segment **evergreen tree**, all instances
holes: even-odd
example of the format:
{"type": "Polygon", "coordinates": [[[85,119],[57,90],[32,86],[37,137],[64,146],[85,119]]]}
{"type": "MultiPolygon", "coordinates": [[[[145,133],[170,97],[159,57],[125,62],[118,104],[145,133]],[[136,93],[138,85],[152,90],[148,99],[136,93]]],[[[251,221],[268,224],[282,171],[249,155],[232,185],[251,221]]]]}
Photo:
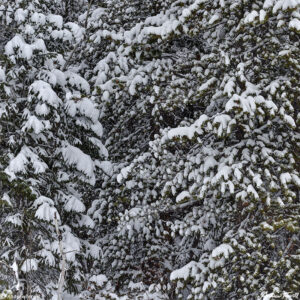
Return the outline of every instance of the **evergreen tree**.
{"type": "Polygon", "coordinates": [[[300,286],[299,172],[300,134],[299,88],[300,22],[300,0],[158,0],[150,1],[21,0],[7,2],[0,7],[1,32],[0,39],[0,125],[1,196],[0,201],[0,285],[17,289],[20,295],[35,295],[37,299],[56,298],[58,278],[66,257],[65,289],[83,299],[298,299],[300,286]]]}
{"type": "Polygon", "coordinates": [[[108,208],[109,216],[103,220],[117,227],[116,233],[110,231],[103,239],[105,271],[112,264],[109,275],[113,279],[120,294],[138,298],[149,297],[155,299],[257,299],[265,297],[297,299],[299,286],[298,270],[299,220],[299,131],[296,124],[299,120],[299,34],[299,1],[174,1],[155,15],[149,8],[147,16],[140,16],[134,6],[122,2],[122,11],[129,12],[119,20],[120,31],[98,30],[97,36],[111,41],[110,47],[116,47],[100,61],[95,69],[98,73],[95,82],[102,99],[104,127],[108,129],[107,147],[117,168],[122,168],[118,176],[119,188],[109,189],[110,200],[117,208],[108,208]]]}
{"type": "Polygon", "coordinates": [[[92,231],[94,223],[87,211],[95,195],[94,185],[102,175],[105,164],[101,162],[107,155],[107,151],[101,141],[103,128],[99,122],[99,113],[95,99],[90,93],[90,85],[80,74],[80,60],[75,58],[73,53],[74,45],[84,39],[84,28],[75,22],[65,22],[62,16],[54,14],[49,1],[14,1],[2,11],[1,21],[12,28],[1,59],[1,165],[2,169],[1,176],[2,187],[1,192],[1,258],[8,267],[15,266],[3,278],[10,287],[14,280],[20,295],[35,296],[45,298],[55,295],[60,271],[60,262],[66,257],[66,286],[69,291],[77,293],[85,287],[90,258],[99,258],[99,249],[94,243],[92,231]],[[59,237],[55,228],[55,221],[59,222],[59,237]],[[62,244],[62,254],[58,243],[62,244]]]}

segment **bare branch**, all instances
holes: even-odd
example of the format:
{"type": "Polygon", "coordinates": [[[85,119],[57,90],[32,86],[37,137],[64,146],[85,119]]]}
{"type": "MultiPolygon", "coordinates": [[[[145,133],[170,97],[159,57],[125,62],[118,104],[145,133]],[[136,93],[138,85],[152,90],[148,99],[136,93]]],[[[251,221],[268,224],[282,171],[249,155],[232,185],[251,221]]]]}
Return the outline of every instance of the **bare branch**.
{"type": "Polygon", "coordinates": [[[64,253],[63,248],[61,234],[59,230],[57,217],[56,212],[54,216],[55,222],[55,226],[59,244],[59,248],[61,257],[61,267],[60,265],[61,271],[58,283],[58,292],[57,290],[58,296],[58,300],[62,300],[62,295],[64,283],[66,266],[66,253],[64,253]]]}

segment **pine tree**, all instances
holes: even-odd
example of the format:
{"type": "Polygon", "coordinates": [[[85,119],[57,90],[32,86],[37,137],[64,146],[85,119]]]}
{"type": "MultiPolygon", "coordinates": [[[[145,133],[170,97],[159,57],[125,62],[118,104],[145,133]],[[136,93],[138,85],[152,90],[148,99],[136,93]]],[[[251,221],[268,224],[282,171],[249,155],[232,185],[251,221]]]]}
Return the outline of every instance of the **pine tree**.
{"type": "Polygon", "coordinates": [[[49,1],[18,1],[8,6],[2,15],[2,22],[13,28],[7,41],[1,59],[1,164],[2,168],[1,177],[2,186],[1,195],[1,258],[9,268],[14,264],[18,274],[18,279],[11,270],[4,279],[10,287],[14,280],[19,290],[20,295],[35,295],[43,298],[55,295],[60,271],[59,263],[62,259],[59,247],[60,240],[67,260],[66,285],[67,290],[77,293],[86,288],[86,273],[89,273],[89,260],[99,258],[99,248],[94,244],[93,233],[94,222],[87,212],[92,200],[96,195],[93,187],[102,175],[105,164],[101,162],[107,155],[107,151],[101,141],[102,131],[95,97],[91,96],[89,83],[80,75],[81,68],[79,58],[75,59],[73,52],[74,44],[79,43],[84,37],[84,28],[79,24],[72,22],[65,22],[61,16],[54,14],[49,1]],[[60,237],[55,232],[55,218],[59,223],[60,237]]]}
{"type": "Polygon", "coordinates": [[[109,134],[107,145],[117,168],[122,168],[117,179],[121,186],[110,189],[110,202],[118,207],[110,210],[111,216],[105,220],[118,229],[103,237],[104,251],[103,264],[113,265],[108,277],[113,278],[119,293],[131,297],[154,297],[164,299],[257,299],[265,296],[297,299],[299,286],[297,252],[299,240],[299,161],[299,132],[296,124],[299,120],[299,92],[297,88],[299,68],[299,1],[174,1],[156,15],[146,9],[146,17],[137,15],[139,11],[122,2],[122,11],[131,12],[119,20],[120,31],[98,30],[97,35],[109,40],[115,49],[102,58],[95,69],[98,73],[95,82],[102,97],[104,122],[109,134]]]}
{"type": "Polygon", "coordinates": [[[300,137],[299,87],[300,27],[299,0],[234,0],[77,1],[19,0],[1,6],[0,17],[5,33],[1,28],[0,85],[1,158],[0,243],[0,286],[19,288],[19,294],[30,294],[47,299],[55,294],[64,255],[67,260],[65,289],[83,299],[299,299],[299,271],[299,196],[300,178],[299,169],[300,137]],[[58,250],[61,242],[64,254],[58,250]],[[55,226],[56,220],[59,224],[57,233],[55,226]]]}

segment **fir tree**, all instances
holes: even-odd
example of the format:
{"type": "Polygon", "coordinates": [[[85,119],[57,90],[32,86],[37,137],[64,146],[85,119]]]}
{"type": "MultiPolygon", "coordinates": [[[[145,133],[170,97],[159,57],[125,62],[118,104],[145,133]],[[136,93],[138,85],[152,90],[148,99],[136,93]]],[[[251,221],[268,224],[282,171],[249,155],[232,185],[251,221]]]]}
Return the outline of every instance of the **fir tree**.
{"type": "Polygon", "coordinates": [[[30,294],[45,298],[55,295],[62,261],[66,258],[67,264],[65,289],[84,299],[299,299],[299,188],[300,184],[299,163],[300,144],[299,125],[299,33],[300,27],[299,0],[251,0],[99,1],[40,1],[15,1],[1,6],[0,14],[5,34],[1,28],[0,106],[1,138],[1,174],[0,284],[10,287],[14,284],[20,295],[30,294]],[[58,249],[61,242],[63,253],[58,249]]]}
{"type": "MultiPolygon", "coordinates": [[[[128,26],[118,32],[98,31],[98,35],[111,39],[116,48],[100,61],[95,69],[98,73],[96,80],[104,107],[104,125],[109,129],[108,148],[118,168],[124,167],[117,177],[120,187],[110,191],[111,202],[119,204],[112,214],[117,225],[117,232],[107,235],[103,261],[113,265],[111,275],[120,293],[132,297],[149,297],[167,299],[234,299],[270,297],[291,297],[296,300],[299,281],[295,276],[299,267],[297,247],[299,240],[299,170],[297,163],[299,148],[299,135],[296,124],[299,120],[298,89],[299,57],[299,3],[295,1],[175,1],[155,16],[149,11],[148,17],[132,16],[138,22],[130,25],[131,14],[119,22],[128,26]],[[270,278],[265,281],[266,273],[270,278]]],[[[133,15],[139,12],[123,2],[123,11],[133,11],[133,15]]]]}
{"type": "Polygon", "coordinates": [[[97,105],[90,93],[90,85],[80,74],[80,63],[73,64],[70,58],[75,44],[84,38],[84,28],[73,22],[65,22],[62,16],[54,14],[50,9],[50,2],[42,1],[18,1],[10,6],[2,15],[2,21],[14,28],[4,48],[1,64],[1,164],[2,168],[1,179],[2,184],[1,197],[1,259],[9,266],[14,265],[19,278],[11,271],[11,277],[4,278],[11,287],[13,278],[20,295],[47,297],[54,296],[59,276],[61,255],[59,248],[60,239],[67,260],[66,285],[67,290],[77,293],[84,288],[89,267],[88,259],[99,257],[99,249],[94,243],[92,231],[95,224],[87,212],[95,195],[93,187],[101,176],[103,167],[102,161],[108,154],[101,140],[102,132],[97,105]],[[60,237],[55,232],[55,218],[59,223],[60,237]]]}

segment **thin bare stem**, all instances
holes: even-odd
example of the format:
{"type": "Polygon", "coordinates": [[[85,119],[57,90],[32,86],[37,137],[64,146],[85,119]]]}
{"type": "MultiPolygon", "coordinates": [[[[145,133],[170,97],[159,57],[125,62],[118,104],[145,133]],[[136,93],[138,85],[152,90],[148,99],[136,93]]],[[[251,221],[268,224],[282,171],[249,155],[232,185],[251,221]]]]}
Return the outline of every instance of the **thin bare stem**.
{"type": "Polygon", "coordinates": [[[58,300],[62,300],[62,295],[64,283],[66,266],[66,255],[63,250],[62,240],[60,231],[59,230],[57,217],[56,212],[54,216],[55,222],[55,226],[59,244],[59,248],[61,257],[61,271],[58,283],[58,300]]]}

